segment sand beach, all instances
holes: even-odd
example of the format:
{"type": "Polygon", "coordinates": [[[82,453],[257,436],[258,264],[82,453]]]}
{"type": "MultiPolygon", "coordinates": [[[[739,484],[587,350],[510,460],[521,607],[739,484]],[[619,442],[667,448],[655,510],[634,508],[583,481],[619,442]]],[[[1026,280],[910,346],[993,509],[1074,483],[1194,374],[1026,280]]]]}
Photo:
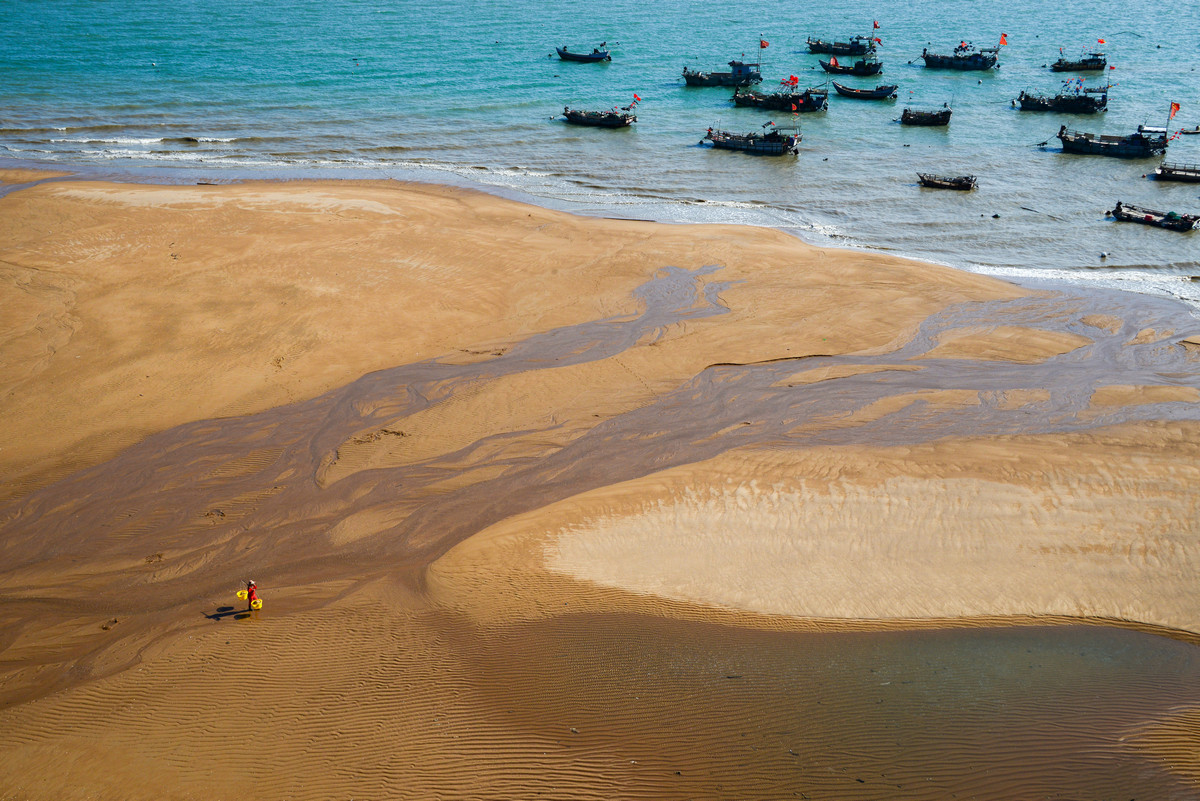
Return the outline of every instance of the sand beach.
{"type": "Polygon", "coordinates": [[[10,169],[0,218],[0,799],[663,798],[822,799],[1200,798],[1200,319],[1170,299],[1028,286],[875,252],[815,248],[775,229],[587,218],[464,189],[387,181],[312,181],[177,185],[114,183],[10,169]],[[249,613],[234,593],[254,578],[265,608],[249,613]]]}

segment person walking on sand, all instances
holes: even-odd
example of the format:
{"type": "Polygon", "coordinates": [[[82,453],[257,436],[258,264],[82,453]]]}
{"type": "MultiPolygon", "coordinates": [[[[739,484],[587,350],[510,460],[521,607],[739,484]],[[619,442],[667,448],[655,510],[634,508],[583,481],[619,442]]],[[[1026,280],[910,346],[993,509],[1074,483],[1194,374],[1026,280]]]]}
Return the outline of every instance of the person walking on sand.
{"type": "Polygon", "coordinates": [[[252,580],[247,582],[247,589],[248,611],[253,610],[255,602],[258,600],[256,583],[252,580]]]}

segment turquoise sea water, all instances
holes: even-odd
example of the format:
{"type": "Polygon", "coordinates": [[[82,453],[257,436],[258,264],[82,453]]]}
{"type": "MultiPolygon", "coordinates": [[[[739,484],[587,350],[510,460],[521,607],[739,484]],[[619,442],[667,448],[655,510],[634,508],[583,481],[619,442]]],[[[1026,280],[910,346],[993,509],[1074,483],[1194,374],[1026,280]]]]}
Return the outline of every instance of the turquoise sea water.
{"type": "MultiPolygon", "coordinates": [[[[520,0],[456,3],[385,0],[149,3],[132,0],[3,0],[0,11],[0,166],[38,165],[173,180],[346,175],[418,179],[477,185],[570,211],[681,222],[739,222],[779,227],[818,243],[880,249],[1023,279],[1058,279],[1174,295],[1200,304],[1200,236],[1112,222],[1103,213],[1117,201],[1200,213],[1200,186],[1146,180],[1157,162],[1063,155],[1054,136],[1060,124],[1107,133],[1128,133],[1139,124],[1165,125],[1170,102],[1182,105],[1171,129],[1200,124],[1200,15],[1194,1],[1153,6],[1081,0],[1049,4],[1020,0],[917,0],[911,3],[701,3],[678,0],[595,0],[546,4],[520,0]],[[684,88],[682,67],[720,68],[733,56],[757,57],[764,38],[764,89],[793,73],[807,86],[826,82],[804,38],[868,34],[878,19],[884,75],[845,81],[859,86],[899,83],[900,100],[878,104],[831,97],[829,111],[799,116],[804,136],[800,156],[771,160],[697,146],[709,125],[746,131],[789,116],[732,107],[729,90],[684,88]],[[1108,54],[1114,86],[1107,114],[1077,117],[1016,111],[1010,101],[1022,90],[1054,92],[1066,78],[1046,68],[1062,51],[1071,57],[1098,46],[1108,54]],[[991,46],[1007,33],[1000,69],[981,74],[932,71],[912,62],[923,50],[947,51],[962,39],[991,46]],[[643,98],[634,128],[614,131],[574,128],[554,119],[566,105],[601,109],[629,103],[635,92],[643,98]],[[894,123],[904,105],[941,105],[955,109],[949,129],[914,129],[894,123]],[[968,194],[921,189],[916,171],[978,175],[980,189],[968,194]],[[557,44],[587,50],[605,40],[614,51],[611,64],[572,64],[551,56],[557,44]]],[[[1183,136],[1171,143],[1168,161],[1200,162],[1200,136],[1183,136]]]]}

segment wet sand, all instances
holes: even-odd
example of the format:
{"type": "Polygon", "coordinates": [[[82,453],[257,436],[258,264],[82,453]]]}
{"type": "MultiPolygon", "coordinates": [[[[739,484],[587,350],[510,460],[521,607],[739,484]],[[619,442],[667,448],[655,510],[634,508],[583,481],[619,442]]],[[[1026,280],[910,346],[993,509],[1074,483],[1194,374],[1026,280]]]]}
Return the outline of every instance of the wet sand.
{"type": "Polygon", "coordinates": [[[1200,324],[1178,304],[1134,295],[1037,290],[884,255],[813,248],[772,230],[576,218],[464,190],[376,181],[157,187],[55,179],[0,196],[0,477],[0,797],[520,798],[827,798],[1200,797],[1200,600],[1194,590],[1200,545],[1200,324]],[[260,613],[242,612],[233,594],[246,578],[257,579],[267,603],[260,613]]]}

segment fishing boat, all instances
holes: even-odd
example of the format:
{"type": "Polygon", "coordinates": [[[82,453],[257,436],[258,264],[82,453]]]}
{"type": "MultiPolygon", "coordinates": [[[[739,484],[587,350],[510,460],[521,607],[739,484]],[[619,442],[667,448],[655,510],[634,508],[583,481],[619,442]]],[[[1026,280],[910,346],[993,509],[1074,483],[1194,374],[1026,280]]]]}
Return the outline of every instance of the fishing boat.
{"type": "Polygon", "coordinates": [[[976,177],[971,175],[963,176],[944,176],[925,173],[917,173],[920,184],[925,187],[958,190],[971,190],[975,188],[976,182],[976,177]]]}
{"type": "Polygon", "coordinates": [[[620,110],[602,111],[575,110],[565,106],[563,114],[567,123],[577,125],[595,127],[616,128],[629,126],[637,120],[636,116],[627,109],[620,110]]]}
{"type": "Polygon", "coordinates": [[[762,78],[759,63],[746,63],[736,60],[731,60],[728,64],[731,69],[729,72],[718,72],[714,71],[706,72],[684,68],[683,75],[686,85],[701,87],[724,86],[742,87],[761,82],[762,78]]]}
{"type": "Polygon", "coordinates": [[[1200,135],[1200,124],[1195,127],[1190,129],[1182,129],[1176,132],[1181,135],[1200,135]]]}
{"type": "Polygon", "coordinates": [[[1165,180],[1195,183],[1200,183],[1200,164],[1169,163],[1165,162],[1155,169],[1155,176],[1157,180],[1165,180]]]}
{"type": "Polygon", "coordinates": [[[1108,213],[1118,220],[1124,221],[1135,222],[1177,231],[1191,231],[1200,226],[1200,215],[1183,214],[1172,211],[1164,212],[1123,203],[1118,201],[1114,209],[1108,213]]]}
{"type": "Polygon", "coordinates": [[[777,128],[771,121],[762,126],[771,130],[741,134],[709,128],[704,138],[712,142],[713,148],[735,150],[760,155],[775,155],[796,154],[802,137],[799,128],[777,128]]]}
{"type": "Polygon", "coordinates": [[[825,72],[836,74],[849,74],[861,76],[868,76],[877,74],[882,71],[883,63],[872,57],[858,60],[849,65],[840,64],[834,55],[829,61],[819,60],[819,64],[825,72]]]}
{"type": "Polygon", "coordinates": [[[1124,136],[1095,134],[1087,132],[1070,130],[1063,124],[1057,135],[1062,144],[1063,152],[1080,154],[1101,155],[1124,158],[1146,158],[1164,154],[1167,148],[1166,129],[1139,125],[1135,133],[1124,136]]]}
{"type": "Polygon", "coordinates": [[[963,42],[956,47],[951,55],[937,54],[931,53],[924,48],[921,56],[927,68],[961,70],[959,71],[978,70],[987,70],[997,67],[999,47],[991,48],[976,49],[969,43],[963,42]]]}
{"type": "Polygon", "coordinates": [[[602,43],[599,48],[594,48],[591,53],[579,53],[570,51],[564,46],[555,48],[561,60],[576,62],[594,62],[611,61],[611,52],[604,47],[606,43],[602,43]]]}
{"type": "Polygon", "coordinates": [[[1062,57],[1060,48],[1060,58],[1049,66],[1051,70],[1057,72],[1075,72],[1105,70],[1107,63],[1105,53],[1090,53],[1073,60],[1062,57]]]}
{"type": "Polygon", "coordinates": [[[898,85],[880,85],[872,89],[861,89],[845,86],[833,80],[832,84],[839,95],[850,98],[868,100],[896,99],[898,85]]]}
{"type": "Polygon", "coordinates": [[[828,105],[828,91],[818,88],[808,88],[803,91],[785,90],[769,94],[750,90],[743,90],[739,88],[735,92],[732,99],[738,105],[774,110],[790,111],[798,113],[813,112],[825,110],[828,105]]]}
{"type": "Polygon", "coordinates": [[[853,36],[847,42],[829,41],[808,37],[806,41],[810,52],[814,53],[844,55],[865,55],[875,49],[875,43],[873,37],[863,36],[853,36]]]}
{"type": "Polygon", "coordinates": [[[1053,111],[1080,114],[1087,114],[1107,110],[1107,95],[1109,86],[1084,88],[1080,83],[1072,80],[1065,83],[1062,92],[1053,96],[1032,94],[1022,91],[1013,102],[1014,107],[1019,103],[1021,111],[1053,111]]]}
{"type": "Polygon", "coordinates": [[[902,115],[899,121],[904,125],[921,126],[943,126],[948,125],[952,111],[945,103],[941,109],[927,110],[908,108],[903,109],[902,115]]]}

